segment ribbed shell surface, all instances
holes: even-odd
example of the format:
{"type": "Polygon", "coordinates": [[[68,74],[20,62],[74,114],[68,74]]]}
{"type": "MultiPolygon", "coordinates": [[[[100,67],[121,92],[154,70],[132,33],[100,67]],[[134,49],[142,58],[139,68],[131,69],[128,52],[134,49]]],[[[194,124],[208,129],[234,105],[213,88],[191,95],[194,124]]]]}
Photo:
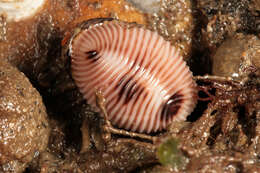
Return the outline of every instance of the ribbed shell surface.
{"type": "Polygon", "coordinates": [[[70,50],[72,75],[77,85],[89,104],[96,105],[96,98],[95,93],[96,89],[100,89],[103,93],[106,100],[106,108],[111,122],[118,127],[134,131],[149,133],[164,129],[172,122],[184,121],[194,108],[196,103],[196,86],[192,78],[192,74],[180,56],[180,52],[171,45],[155,32],[139,27],[127,27],[125,23],[111,21],[96,25],[82,31],[73,38],[70,44],[70,50]]]}

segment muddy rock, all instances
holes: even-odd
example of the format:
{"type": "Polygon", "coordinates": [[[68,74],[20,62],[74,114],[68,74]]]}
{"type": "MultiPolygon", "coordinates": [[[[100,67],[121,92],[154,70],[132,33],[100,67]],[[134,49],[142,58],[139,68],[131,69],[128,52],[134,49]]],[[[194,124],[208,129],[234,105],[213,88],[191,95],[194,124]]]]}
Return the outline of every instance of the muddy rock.
{"type": "Polygon", "coordinates": [[[251,7],[255,5],[253,1],[241,0],[242,1],[230,0],[222,0],[218,1],[206,0],[200,0],[197,2],[197,6],[201,13],[204,27],[202,27],[202,36],[206,46],[210,48],[213,52],[226,38],[231,36],[238,32],[250,33],[254,33],[259,32],[256,26],[257,24],[257,18],[258,14],[253,12],[251,7]]]}
{"type": "MultiPolygon", "coordinates": [[[[18,66],[25,61],[31,61],[33,66],[35,62],[40,60],[45,54],[44,50],[40,51],[43,45],[41,44],[50,44],[53,40],[53,36],[49,36],[54,33],[53,28],[60,31],[64,29],[68,24],[76,15],[73,11],[75,5],[74,2],[68,3],[67,1],[63,1],[59,0],[59,1],[51,3],[48,1],[44,4],[39,13],[34,14],[28,18],[25,18],[18,21],[9,21],[3,16],[0,17],[0,59],[6,59],[14,65],[18,66]],[[40,42],[37,37],[41,34],[41,32],[44,26],[48,33],[41,39],[45,38],[45,43],[40,42]],[[45,24],[45,26],[42,25],[45,24]]],[[[26,68],[21,65],[20,69],[26,68]]]]}
{"type": "Polygon", "coordinates": [[[160,10],[159,11],[148,16],[148,25],[151,29],[156,31],[165,38],[165,39],[170,41],[173,45],[181,50],[181,53],[184,58],[185,59],[189,58],[190,53],[191,49],[192,37],[192,32],[194,28],[193,18],[192,13],[192,2],[189,0],[162,0],[159,8],[160,10]]]}
{"type": "Polygon", "coordinates": [[[160,0],[145,0],[141,1],[137,0],[126,0],[138,9],[145,13],[150,13],[150,14],[159,12],[160,6],[160,0]]]}
{"type": "Polygon", "coordinates": [[[80,168],[82,171],[86,171],[90,173],[101,172],[116,172],[114,173],[121,172],[132,172],[143,166],[149,165],[157,162],[155,154],[155,148],[150,144],[129,139],[121,139],[117,140],[113,140],[108,143],[106,152],[95,152],[95,154],[91,152],[85,154],[81,156],[80,164],[80,168]]]}
{"type": "Polygon", "coordinates": [[[257,71],[260,67],[260,59],[259,61],[260,53],[260,40],[257,36],[251,35],[238,34],[231,38],[230,38],[223,42],[223,43],[217,50],[216,54],[213,56],[212,61],[213,66],[212,70],[212,74],[215,75],[229,77],[240,78],[244,77],[253,72],[257,71]]]}
{"type": "Polygon", "coordinates": [[[33,88],[28,79],[20,72],[9,64],[2,60],[0,63],[0,131],[0,172],[22,172],[30,161],[39,155],[47,146],[49,134],[49,128],[46,111],[42,101],[41,97],[35,88],[33,88]]]}

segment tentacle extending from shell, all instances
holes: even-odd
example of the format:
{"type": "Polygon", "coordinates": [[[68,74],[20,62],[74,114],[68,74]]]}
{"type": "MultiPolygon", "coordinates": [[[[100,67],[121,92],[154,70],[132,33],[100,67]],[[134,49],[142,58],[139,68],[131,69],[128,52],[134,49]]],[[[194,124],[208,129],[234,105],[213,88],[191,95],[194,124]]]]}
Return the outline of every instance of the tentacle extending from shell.
{"type": "Polygon", "coordinates": [[[4,15],[9,21],[18,21],[25,18],[29,17],[36,13],[43,5],[46,1],[47,0],[0,0],[0,15],[4,15]]]}
{"type": "Polygon", "coordinates": [[[73,38],[70,44],[70,50],[72,75],[77,85],[84,96],[90,104],[95,105],[95,89],[101,89],[107,101],[106,108],[111,122],[116,126],[134,131],[149,133],[164,129],[173,121],[184,121],[194,108],[196,103],[196,86],[192,78],[192,74],[180,55],[179,51],[171,45],[155,32],[139,27],[116,21],[107,21],[86,27],[73,38]]]}

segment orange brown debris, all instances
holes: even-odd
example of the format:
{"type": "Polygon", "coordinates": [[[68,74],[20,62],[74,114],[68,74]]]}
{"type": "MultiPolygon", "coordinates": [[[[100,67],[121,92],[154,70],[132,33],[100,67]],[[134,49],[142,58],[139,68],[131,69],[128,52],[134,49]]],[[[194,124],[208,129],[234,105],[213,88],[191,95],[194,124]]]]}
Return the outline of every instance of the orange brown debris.
{"type": "Polygon", "coordinates": [[[124,0],[81,0],[79,3],[79,7],[80,17],[75,20],[74,23],[80,23],[83,21],[94,18],[107,17],[112,17],[123,21],[130,22],[136,22],[140,24],[146,24],[146,20],[144,15],[131,6],[131,5],[124,0]]]}

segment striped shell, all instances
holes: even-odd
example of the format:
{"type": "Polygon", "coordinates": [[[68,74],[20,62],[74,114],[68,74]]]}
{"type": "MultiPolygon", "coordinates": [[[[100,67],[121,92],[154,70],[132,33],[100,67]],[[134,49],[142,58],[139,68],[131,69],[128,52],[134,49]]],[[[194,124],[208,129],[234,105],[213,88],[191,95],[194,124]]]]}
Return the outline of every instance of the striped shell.
{"type": "Polygon", "coordinates": [[[155,32],[139,27],[135,27],[125,23],[116,21],[105,21],[86,28],[80,32],[71,40],[69,53],[71,57],[71,61],[72,75],[79,89],[90,104],[95,105],[96,101],[95,94],[95,89],[101,89],[106,99],[106,108],[111,122],[118,127],[127,129],[133,131],[149,133],[164,129],[173,121],[184,121],[194,108],[196,103],[196,86],[192,78],[192,74],[180,55],[180,51],[172,46],[155,32]]]}

